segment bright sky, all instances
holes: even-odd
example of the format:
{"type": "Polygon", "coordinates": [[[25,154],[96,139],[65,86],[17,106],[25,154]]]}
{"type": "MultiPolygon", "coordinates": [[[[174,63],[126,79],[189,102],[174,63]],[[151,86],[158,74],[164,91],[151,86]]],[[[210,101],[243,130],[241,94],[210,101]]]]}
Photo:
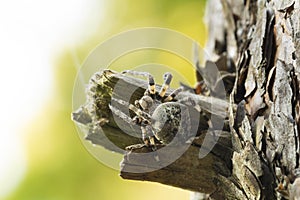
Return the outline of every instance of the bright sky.
{"type": "Polygon", "coordinates": [[[23,152],[24,145],[20,137],[25,135],[21,130],[42,107],[50,93],[53,79],[52,75],[53,63],[54,58],[66,47],[71,47],[80,39],[84,39],[90,36],[99,23],[103,16],[103,9],[99,11],[99,0],[30,0],[26,1],[20,0],[12,0],[0,2],[0,53],[2,73],[0,73],[0,89],[1,93],[0,104],[0,123],[1,127],[0,136],[0,198],[5,196],[16,187],[26,172],[26,156],[23,152]]]}

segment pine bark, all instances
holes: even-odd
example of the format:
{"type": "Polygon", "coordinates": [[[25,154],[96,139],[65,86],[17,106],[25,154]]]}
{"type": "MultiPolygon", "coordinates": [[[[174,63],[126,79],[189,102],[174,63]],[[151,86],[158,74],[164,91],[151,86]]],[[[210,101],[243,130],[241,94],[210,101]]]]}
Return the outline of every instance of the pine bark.
{"type": "MultiPolygon", "coordinates": [[[[248,199],[270,199],[291,198],[293,182],[297,176],[296,170],[299,166],[299,68],[300,57],[299,50],[299,36],[300,24],[299,1],[274,1],[221,1],[224,18],[224,23],[219,27],[213,27],[215,19],[210,14],[210,43],[219,44],[236,66],[236,80],[234,88],[230,96],[231,105],[245,101],[244,108],[246,114],[235,113],[232,108],[230,111],[232,143],[234,151],[232,158],[232,176],[237,179],[241,189],[248,199]],[[241,115],[244,119],[237,119],[242,122],[234,127],[235,120],[241,115]],[[223,38],[219,38],[219,34],[223,35],[223,38]]],[[[220,49],[215,44],[217,48],[216,55],[220,55],[220,49]]],[[[215,6],[211,6],[212,11],[215,6]]]]}

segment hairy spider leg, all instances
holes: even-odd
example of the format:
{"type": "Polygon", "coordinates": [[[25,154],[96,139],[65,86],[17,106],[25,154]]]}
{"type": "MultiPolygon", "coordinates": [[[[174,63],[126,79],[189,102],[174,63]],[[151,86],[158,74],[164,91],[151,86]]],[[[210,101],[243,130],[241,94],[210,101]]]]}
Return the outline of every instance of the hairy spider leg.
{"type": "MultiPolygon", "coordinates": [[[[151,116],[133,105],[120,99],[112,98],[112,100],[118,103],[127,107],[135,113],[136,115],[133,119],[128,116],[117,108],[111,105],[109,105],[109,107],[113,113],[127,122],[127,123],[132,124],[138,124],[142,126],[146,126],[150,124],[151,116]]],[[[143,138],[144,140],[144,137],[143,138]]]]}
{"type": "Polygon", "coordinates": [[[150,125],[143,125],[142,123],[141,127],[143,140],[146,145],[151,147],[152,151],[155,152],[154,157],[157,160],[155,161],[160,161],[159,157],[156,151],[157,149],[155,142],[155,137],[152,129],[150,125]]]}
{"type": "Polygon", "coordinates": [[[168,97],[164,99],[164,102],[169,102],[173,100],[179,93],[183,91],[183,87],[180,87],[178,88],[171,93],[171,94],[167,96],[168,97]]]}
{"type": "Polygon", "coordinates": [[[137,116],[142,117],[143,121],[148,121],[149,125],[150,124],[151,116],[147,113],[143,111],[135,106],[131,104],[129,104],[129,109],[133,111],[137,116]]]}
{"type": "Polygon", "coordinates": [[[127,123],[132,125],[136,124],[141,126],[142,136],[143,142],[148,146],[152,145],[151,146],[154,152],[155,151],[156,151],[155,141],[154,137],[155,137],[151,128],[147,121],[143,121],[144,119],[140,117],[136,116],[133,119],[128,116],[124,113],[118,109],[111,105],[109,105],[110,110],[116,115],[122,119],[127,123]]]}
{"type": "MultiPolygon", "coordinates": [[[[120,99],[113,98],[110,100],[117,102],[117,103],[129,108],[131,110],[138,116],[142,118],[143,120],[147,120],[149,123],[151,119],[151,116],[147,113],[143,111],[135,106],[125,101],[120,99]]],[[[113,107],[112,105],[111,107],[113,107]]],[[[117,109],[116,107],[115,109],[117,109]]]]}
{"type": "Polygon", "coordinates": [[[164,78],[164,82],[159,93],[159,95],[162,99],[164,97],[166,92],[169,87],[172,80],[172,74],[168,72],[163,75],[164,78]]]}
{"type": "MultiPolygon", "coordinates": [[[[147,146],[151,146],[153,153],[157,150],[155,142],[155,136],[152,129],[150,124],[151,116],[147,113],[144,112],[133,105],[120,99],[112,98],[112,100],[122,105],[126,106],[131,110],[136,113],[136,116],[132,119],[124,113],[118,109],[111,105],[109,105],[110,110],[119,117],[125,121],[129,124],[136,124],[140,126],[141,126],[142,136],[143,141],[147,146]]],[[[155,160],[160,161],[158,156],[159,155],[155,154],[155,160]]]]}
{"type": "Polygon", "coordinates": [[[202,94],[206,96],[209,96],[210,92],[207,86],[203,80],[201,81],[197,81],[197,84],[196,82],[194,90],[195,94],[202,94]]]}
{"type": "Polygon", "coordinates": [[[156,90],[155,92],[155,82],[153,77],[150,73],[146,72],[142,72],[130,70],[126,70],[121,73],[123,74],[127,73],[135,76],[140,76],[147,77],[148,79],[148,89],[150,93],[151,94],[155,94],[156,90]]]}
{"type": "Polygon", "coordinates": [[[156,150],[154,135],[153,131],[150,125],[142,123],[141,126],[142,134],[142,138],[144,142],[147,146],[151,146],[155,147],[154,151],[156,150]]]}
{"type": "Polygon", "coordinates": [[[156,151],[155,139],[154,138],[155,136],[151,127],[151,116],[147,113],[143,111],[131,104],[129,104],[129,109],[136,113],[137,116],[134,119],[134,121],[141,126],[142,133],[142,137],[144,142],[147,146],[151,146],[152,150],[155,151],[156,151]]]}
{"type": "Polygon", "coordinates": [[[126,122],[126,123],[134,125],[135,123],[135,121],[124,113],[117,108],[111,105],[109,105],[109,107],[113,114],[114,114],[126,122]]]}
{"type": "Polygon", "coordinates": [[[149,81],[148,85],[148,89],[150,93],[151,94],[155,94],[156,90],[155,89],[155,82],[153,77],[150,73],[148,77],[148,83],[149,81]]]}
{"type": "MultiPolygon", "coordinates": [[[[133,120],[130,116],[129,116],[124,113],[118,108],[117,108],[111,104],[109,104],[109,107],[113,114],[114,114],[120,118],[122,119],[129,124],[137,124],[139,120],[140,121],[142,120],[139,116],[139,119],[134,118],[133,120]]],[[[120,99],[114,98],[110,99],[115,102],[128,108],[131,107],[129,103],[120,99]]]]}

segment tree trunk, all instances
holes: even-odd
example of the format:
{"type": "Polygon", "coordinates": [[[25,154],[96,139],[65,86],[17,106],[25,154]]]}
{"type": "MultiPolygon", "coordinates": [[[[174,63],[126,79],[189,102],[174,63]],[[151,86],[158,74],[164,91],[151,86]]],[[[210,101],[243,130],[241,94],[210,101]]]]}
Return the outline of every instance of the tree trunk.
{"type": "Polygon", "coordinates": [[[229,112],[231,125],[232,144],[234,151],[232,158],[232,176],[237,179],[241,190],[249,199],[266,199],[295,198],[293,183],[298,176],[297,171],[299,164],[299,99],[300,29],[300,1],[289,1],[273,0],[269,1],[259,0],[239,1],[225,0],[210,2],[209,8],[211,13],[208,17],[210,32],[208,46],[217,57],[226,52],[228,59],[232,59],[236,66],[236,82],[230,97],[230,104],[242,104],[245,114],[238,108],[236,114],[232,108],[229,112]],[[222,4],[223,17],[224,23],[217,22],[220,18],[214,17],[214,12],[220,15],[219,11],[215,9],[218,4],[222,4]],[[234,128],[235,119],[241,122],[234,128]],[[240,115],[243,119],[237,119],[240,115]]]}
{"type": "MultiPolygon", "coordinates": [[[[200,134],[192,141],[190,146],[176,161],[165,167],[146,172],[151,167],[155,168],[155,158],[149,157],[147,164],[140,161],[136,154],[154,151],[145,145],[127,147],[141,142],[138,138],[126,134],[115,124],[108,106],[112,95],[112,90],[117,82],[124,85],[124,94],[128,85],[132,85],[139,89],[134,94],[132,101],[141,97],[147,87],[147,83],[137,79],[126,77],[114,72],[107,70],[97,74],[93,77],[97,84],[97,91],[98,99],[90,98],[89,102],[73,114],[73,120],[85,125],[89,124],[90,129],[86,138],[94,143],[125,154],[122,164],[121,176],[126,179],[153,181],[207,194],[206,199],[295,199],[300,198],[299,176],[299,166],[300,96],[299,92],[300,70],[300,0],[212,0],[208,2],[206,19],[209,27],[209,39],[207,45],[207,50],[212,61],[225,60],[222,69],[235,73],[235,82],[225,107],[229,121],[222,130],[218,133],[220,137],[213,149],[206,157],[199,159],[199,150],[202,146],[205,136],[212,133],[208,131],[200,134]],[[120,151],[107,143],[105,137],[126,151],[120,151]],[[108,123],[100,123],[105,135],[96,126],[103,119],[108,119],[108,123]],[[95,112],[91,112],[89,104],[98,105],[102,105],[94,107],[95,112]],[[134,169],[140,171],[146,170],[145,173],[133,173],[134,169]]],[[[207,130],[206,123],[201,123],[199,127],[207,130]]],[[[172,157],[172,155],[160,155],[160,157],[172,157]]],[[[158,149],[165,145],[158,145],[158,149]]]]}

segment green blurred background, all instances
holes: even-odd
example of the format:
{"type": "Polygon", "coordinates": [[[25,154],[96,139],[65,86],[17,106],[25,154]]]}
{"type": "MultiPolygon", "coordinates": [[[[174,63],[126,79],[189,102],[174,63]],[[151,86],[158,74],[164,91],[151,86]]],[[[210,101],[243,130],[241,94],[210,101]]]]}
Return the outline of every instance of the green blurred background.
{"type": "MultiPolygon", "coordinates": [[[[105,200],[120,199],[124,200],[128,199],[132,200],[139,199],[147,200],[160,199],[189,199],[189,192],[184,190],[154,183],[130,181],[121,179],[118,172],[105,166],[92,157],[82,145],[70,116],[72,109],[72,90],[78,67],[96,46],[113,35],[133,28],[154,26],[172,29],[183,33],[204,45],[206,34],[203,19],[205,4],[205,0],[107,0],[93,6],[103,13],[103,17],[93,29],[93,33],[83,40],[78,41],[71,47],[61,47],[61,51],[56,54],[53,70],[53,86],[47,101],[31,121],[24,129],[25,152],[27,164],[27,170],[21,181],[11,193],[4,199],[13,200],[44,200],[87,199],[91,200],[98,199],[105,200]]],[[[77,31],[88,31],[89,25],[77,31]]],[[[188,81],[193,82],[192,73],[188,81]]]]}

